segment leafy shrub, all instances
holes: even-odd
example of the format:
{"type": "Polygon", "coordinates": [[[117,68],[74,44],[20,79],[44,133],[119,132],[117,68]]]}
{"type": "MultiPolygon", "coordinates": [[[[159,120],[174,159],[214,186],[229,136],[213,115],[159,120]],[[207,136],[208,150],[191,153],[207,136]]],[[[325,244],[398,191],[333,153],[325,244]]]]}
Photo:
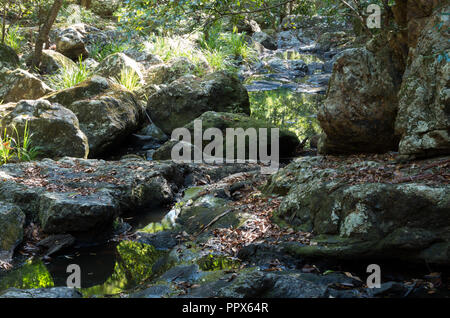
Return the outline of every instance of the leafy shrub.
{"type": "Polygon", "coordinates": [[[10,27],[7,32],[5,38],[5,44],[9,46],[14,49],[16,53],[20,53],[22,45],[23,45],[24,38],[25,37],[20,34],[19,30],[19,26],[14,26],[16,27],[10,27]]]}

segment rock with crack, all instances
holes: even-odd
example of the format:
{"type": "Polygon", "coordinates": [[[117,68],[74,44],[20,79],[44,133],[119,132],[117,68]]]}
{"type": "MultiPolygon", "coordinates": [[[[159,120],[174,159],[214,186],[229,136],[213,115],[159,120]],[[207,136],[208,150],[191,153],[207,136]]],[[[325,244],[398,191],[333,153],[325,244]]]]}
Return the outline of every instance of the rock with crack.
{"type": "Polygon", "coordinates": [[[0,167],[0,200],[12,204],[16,204],[26,215],[28,221],[38,224],[49,234],[72,234],[93,233],[104,234],[111,230],[115,217],[124,213],[138,213],[173,202],[175,195],[186,182],[186,179],[206,179],[206,175],[213,181],[234,173],[258,169],[251,165],[212,166],[189,164],[177,164],[173,162],[152,162],[134,159],[115,161],[80,159],[66,157],[57,161],[47,159],[37,162],[4,165],[0,167]]]}
{"type": "Polygon", "coordinates": [[[95,158],[119,146],[122,142],[126,141],[127,137],[140,128],[144,119],[144,109],[136,99],[133,93],[105,78],[99,76],[95,76],[90,79],[74,87],[63,90],[44,97],[52,103],[58,103],[73,111],[79,120],[80,128],[86,135],[88,139],[90,152],[90,157],[95,158]]]}
{"type": "Polygon", "coordinates": [[[26,213],[28,220],[36,222],[48,233],[107,232],[110,228],[115,217],[124,212],[138,211],[171,202],[174,197],[174,191],[182,184],[185,166],[171,163],[152,163],[145,161],[138,161],[126,160],[114,162],[70,158],[66,157],[58,161],[49,160],[33,163],[10,164],[0,167],[0,198],[6,202],[15,203],[26,213]]]}

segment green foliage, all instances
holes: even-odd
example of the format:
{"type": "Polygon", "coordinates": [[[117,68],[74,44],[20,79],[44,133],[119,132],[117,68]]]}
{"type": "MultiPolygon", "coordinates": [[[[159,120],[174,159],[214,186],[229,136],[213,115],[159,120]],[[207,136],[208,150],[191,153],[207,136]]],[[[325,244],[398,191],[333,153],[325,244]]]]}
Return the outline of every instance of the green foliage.
{"type": "Polygon", "coordinates": [[[130,30],[134,30],[145,33],[156,31],[165,34],[176,33],[180,31],[191,31],[195,29],[207,29],[212,26],[216,22],[229,18],[235,22],[249,15],[258,15],[272,27],[277,27],[274,23],[279,22],[282,17],[288,14],[303,14],[307,13],[312,14],[315,8],[315,2],[308,0],[297,0],[290,5],[286,3],[286,0],[223,0],[219,1],[215,0],[197,0],[193,1],[177,0],[161,2],[160,0],[124,0],[123,6],[116,14],[123,28],[130,30]]]}
{"type": "Polygon", "coordinates": [[[232,33],[222,32],[222,24],[215,24],[209,31],[209,36],[203,35],[200,41],[200,45],[207,60],[211,67],[215,70],[226,70],[235,71],[236,67],[233,62],[241,61],[250,62],[254,61],[257,56],[257,52],[246,42],[245,33],[238,34],[235,27],[232,33]]]}
{"type": "Polygon", "coordinates": [[[80,56],[77,66],[75,67],[69,65],[65,65],[58,73],[52,75],[46,76],[47,81],[49,84],[49,86],[56,90],[59,90],[72,87],[88,79],[91,75],[91,71],[87,69],[86,64],[82,63],[82,59],[80,56]]]}
{"type": "Polygon", "coordinates": [[[22,45],[23,45],[24,38],[25,37],[20,34],[19,30],[19,26],[14,26],[16,27],[10,27],[6,33],[5,40],[5,44],[9,46],[14,49],[16,53],[20,53],[22,45]]]}
{"type": "Polygon", "coordinates": [[[117,43],[108,43],[104,44],[100,43],[96,43],[92,48],[89,55],[97,61],[100,62],[106,58],[108,56],[112,54],[124,52],[126,50],[132,47],[129,43],[125,42],[119,42],[117,43]]]}
{"type": "Polygon", "coordinates": [[[4,276],[0,277],[0,291],[3,291],[9,288],[27,289],[36,288],[46,288],[54,286],[53,278],[42,261],[36,260],[27,260],[25,264],[19,268],[10,272],[4,276]]]}
{"type": "Polygon", "coordinates": [[[257,55],[255,50],[249,46],[245,39],[245,33],[238,34],[236,28],[233,33],[228,33],[222,34],[220,39],[223,44],[221,48],[228,52],[237,59],[241,58],[243,61],[249,62],[255,59],[257,55]]]}
{"type": "Polygon", "coordinates": [[[159,258],[163,256],[164,252],[157,251],[153,246],[131,241],[122,241],[117,247],[117,260],[115,265],[113,274],[108,279],[105,283],[81,290],[84,297],[87,297],[95,295],[114,295],[144,283],[155,276],[156,273],[153,272],[153,266],[159,258]]]}
{"type": "Polygon", "coordinates": [[[131,91],[135,91],[142,87],[142,83],[140,78],[138,74],[133,70],[130,68],[124,68],[123,70],[122,68],[120,75],[116,78],[113,79],[115,82],[131,91]]]}
{"type": "Polygon", "coordinates": [[[227,53],[216,49],[212,49],[214,50],[204,50],[203,53],[208,63],[211,67],[213,69],[217,71],[220,70],[228,70],[233,72],[237,70],[232,61],[227,53]]]}
{"type": "Polygon", "coordinates": [[[320,128],[316,115],[323,96],[319,95],[295,93],[289,90],[282,89],[280,90],[253,92],[249,92],[252,117],[266,121],[278,127],[287,129],[297,134],[300,139],[313,136],[319,132],[320,128]]]}
{"type": "Polygon", "coordinates": [[[32,144],[32,135],[29,130],[28,122],[26,122],[22,135],[14,125],[12,128],[12,132],[15,136],[14,137],[10,135],[5,127],[4,133],[0,133],[0,165],[5,164],[11,161],[30,161],[35,160],[39,153],[39,147],[34,147],[32,144]]]}
{"type": "Polygon", "coordinates": [[[148,50],[153,54],[157,55],[165,62],[167,62],[174,58],[180,57],[184,57],[190,60],[195,66],[195,75],[200,76],[205,75],[205,57],[202,50],[197,49],[196,47],[192,46],[190,42],[182,38],[177,36],[169,37],[153,36],[151,42],[148,46],[148,50]]]}

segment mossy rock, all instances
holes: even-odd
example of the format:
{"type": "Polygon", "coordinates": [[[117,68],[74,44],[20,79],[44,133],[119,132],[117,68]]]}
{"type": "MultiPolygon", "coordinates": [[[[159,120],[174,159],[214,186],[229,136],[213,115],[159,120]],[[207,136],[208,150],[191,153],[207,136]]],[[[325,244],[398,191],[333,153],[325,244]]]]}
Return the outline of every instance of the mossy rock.
{"type": "MultiPolygon", "coordinates": [[[[223,157],[226,158],[226,135],[227,129],[236,129],[241,128],[245,131],[250,128],[255,128],[259,141],[259,139],[266,134],[260,135],[259,129],[263,128],[267,128],[267,140],[268,144],[266,148],[271,149],[271,128],[277,128],[263,121],[251,117],[244,114],[228,113],[216,112],[210,111],[204,113],[196,119],[201,121],[203,134],[208,128],[216,128],[223,132],[224,136],[223,143],[223,157]]],[[[296,149],[300,143],[297,136],[292,132],[284,129],[280,129],[279,134],[279,142],[280,158],[291,158],[295,153],[296,149]]],[[[171,159],[171,153],[172,149],[177,143],[177,141],[171,140],[166,143],[156,151],[153,157],[156,160],[164,160],[171,159]]],[[[193,121],[183,127],[190,131],[192,140],[194,136],[195,121],[193,121]]],[[[246,143],[245,158],[249,157],[249,146],[248,137],[246,143]]],[[[238,146],[238,142],[235,142],[234,153],[236,159],[238,154],[237,150],[238,146]]],[[[203,141],[203,148],[211,142],[212,141],[203,141]]],[[[182,140],[188,143],[194,140],[190,141],[182,140]]],[[[191,151],[192,157],[193,155],[193,151],[191,151]]]]}
{"type": "Polygon", "coordinates": [[[235,75],[223,71],[210,74],[201,79],[191,76],[184,76],[158,91],[149,97],[147,105],[147,109],[153,122],[167,134],[170,135],[174,129],[182,127],[205,112],[210,111],[221,111],[226,112],[250,114],[250,106],[249,97],[246,89],[235,75]]]}
{"type": "Polygon", "coordinates": [[[6,45],[2,44],[0,44],[0,69],[4,68],[15,69],[19,64],[19,58],[15,51],[10,47],[6,45]]]}
{"type": "Polygon", "coordinates": [[[9,261],[11,258],[15,247],[22,241],[23,235],[23,227],[25,220],[25,216],[21,209],[15,205],[4,202],[0,202],[0,261],[9,261]]]}

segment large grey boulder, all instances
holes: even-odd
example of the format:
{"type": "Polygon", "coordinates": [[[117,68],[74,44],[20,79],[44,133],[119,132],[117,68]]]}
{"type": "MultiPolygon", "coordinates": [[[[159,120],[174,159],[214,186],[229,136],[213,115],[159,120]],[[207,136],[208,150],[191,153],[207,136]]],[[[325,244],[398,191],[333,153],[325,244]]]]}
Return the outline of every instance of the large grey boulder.
{"type": "Polygon", "coordinates": [[[18,206],[8,203],[1,201],[0,202],[0,261],[7,262],[11,260],[15,247],[22,241],[23,235],[23,227],[25,220],[25,215],[18,206]]]}
{"type": "Polygon", "coordinates": [[[89,54],[85,46],[84,38],[85,28],[83,24],[78,24],[65,29],[60,31],[56,39],[56,50],[60,53],[64,55],[73,60],[77,60],[80,56],[84,58],[88,57],[89,54]]]}
{"type": "Polygon", "coordinates": [[[171,135],[172,131],[183,126],[207,111],[230,112],[250,114],[249,96],[246,89],[242,84],[237,77],[225,72],[217,72],[208,75],[201,79],[193,77],[182,77],[149,97],[147,105],[147,109],[153,122],[167,134],[171,135]]]}
{"type": "Polygon", "coordinates": [[[409,156],[423,157],[450,153],[450,66],[446,57],[442,55],[448,48],[448,40],[446,36],[449,25],[449,21],[445,14],[449,10],[449,6],[444,6],[428,19],[418,38],[417,47],[410,49],[409,56],[410,63],[407,67],[399,95],[399,108],[395,126],[397,132],[401,137],[399,148],[401,154],[409,156]],[[436,27],[442,23],[441,28],[436,27]]]}
{"type": "Polygon", "coordinates": [[[113,148],[117,148],[127,137],[140,128],[143,120],[143,112],[144,108],[138,103],[133,93],[105,78],[97,76],[95,76],[90,79],[74,87],[57,92],[46,97],[51,103],[58,103],[73,111],[78,118],[80,124],[80,128],[86,135],[88,139],[90,152],[90,157],[96,157],[101,155],[113,148]]]}
{"type": "Polygon", "coordinates": [[[37,77],[26,71],[21,69],[12,70],[0,71],[0,81],[2,84],[0,87],[0,100],[5,103],[12,102],[17,102],[23,99],[37,99],[53,91],[53,90],[37,77]]]}
{"type": "MultiPolygon", "coordinates": [[[[271,136],[271,128],[276,128],[268,124],[264,121],[253,118],[243,114],[207,111],[196,119],[202,121],[202,135],[207,129],[214,128],[219,129],[223,134],[223,158],[226,158],[226,143],[227,129],[237,129],[241,128],[245,131],[248,129],[255,129],[259,140],[263,137],[267,137],[267,149],[272,149],[271,136]],[[267,128],[267,136],[259,133],[260,128],[267,128]]],[[[291,131],[280,129],[279,132],[279,152],[280,158],[290,158],[295,155],[297,148],[300,144],[298,137],[291,131]]],[[[171,159],[171,154],[172,148],[179,142],[171,140],[164,144],[161,148],[157,149],[153,156],[153,159],[158,160],[166,160],[171,159]]],[[[192,139],[194,135],[194,121],[193,121],[183,127],[189,129],[192,139]]],[[[247,159],[250,147],[249,142],[245,143],[245,150],[246,157],[247,159]]],[[[235,143],[234,151],[235,159],[238,152],[237,143],[235,143]]],[[[206,140],[204,140],[202,146],[204,147],[211,142],[206,140]]],[[[192,151],[192,157],[195,152],[192,151]]]]}
{"type": "Polygon", "coordinates": [[[397,95],[402,74],[393,66],[395,58],[388,49],[381,50],[377,47],[370,51],[365,48],[349,49],[340,54],[334,65],[326,100],[319,109],[318,118],[324,133],[319,144],[319,153],[350,153],[373,152],[384,152],[397,149],[398,139],[394,131],[394,126],[398,105],[397,95]]]}
{"type": "Polygon", "coordinates": [[[68,156],[74,157],[87,158],[89,151],[88,141],[84,133],[80,130],[78,120],[74,113],[68,109],[58,104],[52,104],[45,100],[38,100],[34,101],[28,100],[23,100],[16,105],[13,109],[0,120],[0,127],[7,129],[12,136],[16,136],[15,128],[22,140],[26,125],[31,136],[32,147],[39,147],[38,157],[43,158],[52,158],[68,156]]]}
{"type": "MultiPolygon", "coordinates": [[[[440,174],[437,161],[423,162],[419,168],[412,163],[404,167],[383,161],[363,161],[359,162],[328,160],[322,157],[311,157],[297,160],[273,176],[264,191],[286,195],[275,216],[305,231],[313,231],[315,236],[310,245],[293,245],[288,249],[297,256],[326,256],[338,258],[375,257],[406,260],[411,261],[450,264],[450,186],[439,179],[440,174]]],[[[440,158],[444,164],[447,158],[440,158]]]]}

